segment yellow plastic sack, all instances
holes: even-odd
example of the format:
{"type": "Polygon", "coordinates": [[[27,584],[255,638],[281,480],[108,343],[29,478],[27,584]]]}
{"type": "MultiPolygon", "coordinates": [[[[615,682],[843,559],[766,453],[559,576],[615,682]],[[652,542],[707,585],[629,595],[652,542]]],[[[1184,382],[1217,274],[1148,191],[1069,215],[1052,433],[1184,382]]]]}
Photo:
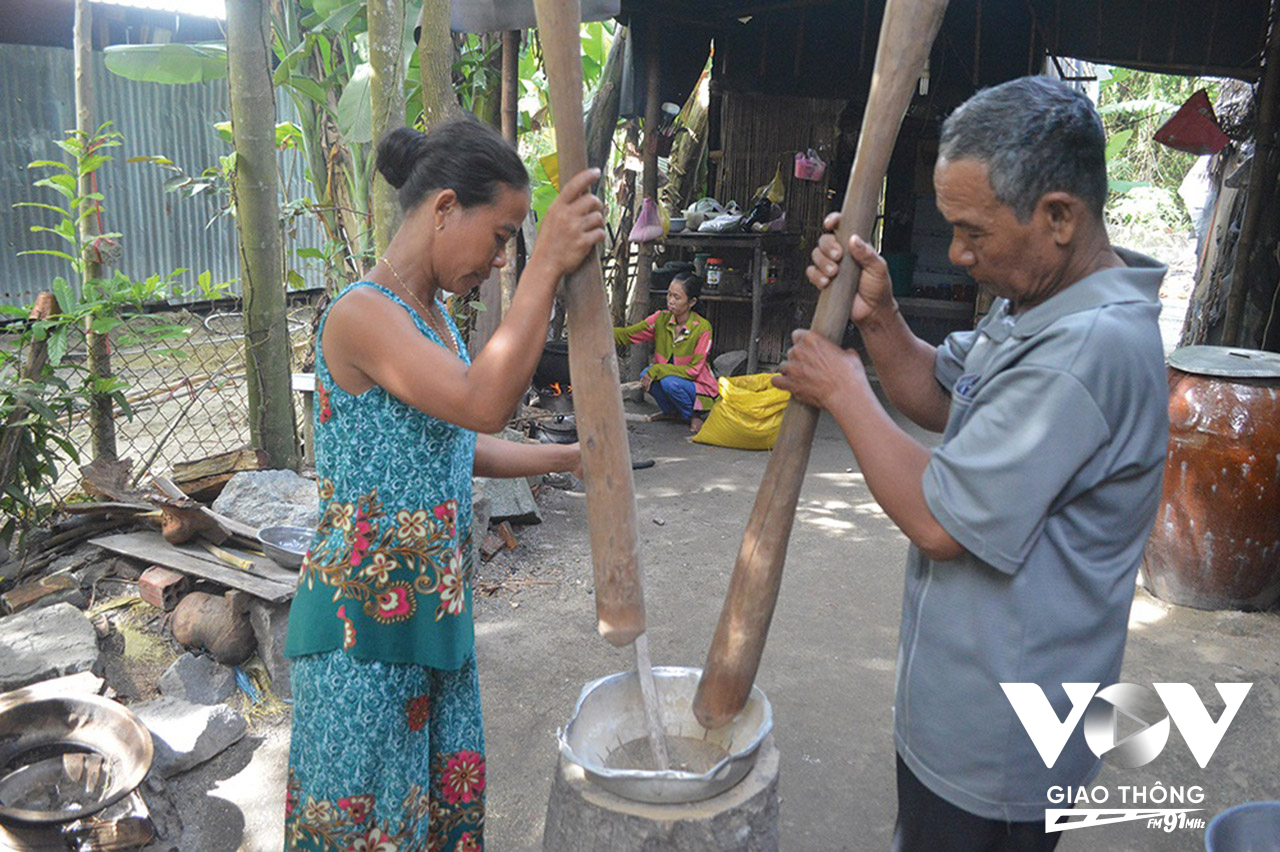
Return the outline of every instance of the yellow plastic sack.
{"type": "Polygon", "coordinates": [[[749,450],[767,450],[772,448],[777,438],[785,408],[790,398],[790,393],[774,388],[770,381],[778,373],[763,373],[719,379],[719,397],[706,421],[692,440],[699,443],[749,450]]]}

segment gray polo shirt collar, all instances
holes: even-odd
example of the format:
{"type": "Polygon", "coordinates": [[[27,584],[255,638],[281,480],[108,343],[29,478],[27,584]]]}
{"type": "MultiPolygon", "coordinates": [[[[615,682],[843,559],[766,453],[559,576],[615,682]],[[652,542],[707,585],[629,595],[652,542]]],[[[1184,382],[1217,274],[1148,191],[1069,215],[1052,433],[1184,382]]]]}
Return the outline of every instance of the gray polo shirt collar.
{"type": "Polygon", "coordinates": [[[1158,302],[1158,290],[1168,268],[1152,258],[1124,248],[1112,247],[1126,266],[1100,270],[1072,284],[1044,302],[1016,315],[1010,315],[1010,303],[1004,299],[992,312],[996,314],[983,330],[994,342],[1002,342],[1010,336],[1025,339],[1041,332],[1056,320],[1073,313],[1110,304],[1133,302],[1158,302]]]}

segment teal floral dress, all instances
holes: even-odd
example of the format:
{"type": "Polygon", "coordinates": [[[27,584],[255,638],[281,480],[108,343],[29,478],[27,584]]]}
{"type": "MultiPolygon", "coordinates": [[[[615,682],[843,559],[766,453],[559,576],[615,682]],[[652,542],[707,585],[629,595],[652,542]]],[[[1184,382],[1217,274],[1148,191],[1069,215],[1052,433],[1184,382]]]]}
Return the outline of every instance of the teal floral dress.
{"type": "MultiPolygon", "coordinates": [[[[319,528],[304,562],[290,616],[285,652],[292,660],[293,723],[286,808],[286,850],[382,852],[472,851],[483,849],[485,762],[472,618],[470,522],[475,433],[415,410],[376,385],[358,396],[346,393],[333,381],[318,345],[316,359],[315,451],[321,501],[319,528]]],[[[356,287],[372,287],[408,312],[420,333],[443,345],[433,329],[393,292],[371,282],[356,282],[341,292],[335,303],[356,287]]],[[[448,325],[463,361],[470,361],[452,321],[448,325]]]]}

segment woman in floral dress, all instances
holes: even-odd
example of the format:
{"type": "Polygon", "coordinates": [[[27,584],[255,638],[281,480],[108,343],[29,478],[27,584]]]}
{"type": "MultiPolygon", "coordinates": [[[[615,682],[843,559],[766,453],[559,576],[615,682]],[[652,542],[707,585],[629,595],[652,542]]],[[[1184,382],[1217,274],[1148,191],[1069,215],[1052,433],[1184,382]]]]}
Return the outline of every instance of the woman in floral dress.
{"type": "Polygon", "coordinates": [[[292,605],[286,647],[292,661],[293,723],[286,809],[286,849],[373,852],[477,851],[483,847],[485,761],[471,615],[471,476],[511,477],[578,468],[577,445],[522,445],[494,438],[526,389],[542,348],[556,286],[604,236],[602,206],[589,190],[599,171],[583,172],[569,181],[547,214],[507,317],[473,363],[437,295],[467,293],[506,262],[505,245],[524,220],[529,206],[528,178],[516,152],[496,134],[473,120],[446,123],[426,136],[404,127],[386,136],[378,150],[378,169],[398,191],[405,221],[369,275],[339,293],[321,321],[316,359],[316,469],[320,481],[321,519],[292,605]]]}

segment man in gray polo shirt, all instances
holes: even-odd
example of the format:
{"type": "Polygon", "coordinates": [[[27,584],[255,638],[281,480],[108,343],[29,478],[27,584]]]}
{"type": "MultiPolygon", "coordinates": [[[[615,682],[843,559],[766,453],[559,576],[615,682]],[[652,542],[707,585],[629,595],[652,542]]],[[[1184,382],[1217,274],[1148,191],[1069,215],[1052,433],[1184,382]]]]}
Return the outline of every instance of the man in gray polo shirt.
{"type": "MultiPolygon", "coordinates": [[[[1060,720],[1071,710],[1063,682],[1115,683],[1119,675],[1137,567],[1157,508],[1167,437],[1167,386],[1157,322],[1159,286],[1165,269],[1149,258],[1110,246],[1102,217],[1106,188],[1103,128],[1090,101],[1060,83],[1040,77],[1017,80],[978,92],[944,122],[934,179],[938,208],[954,229],[949,258],[999,298],[975,331],[953,334],[937,349],[912,335],[897,309],[884,260],[856,236],[848,249],[864,271],[852,314],[890,402],[916,424],[945,434],[939,447],[929,452],[894,424],[875,396],[858,357],[813,334],[800,331],[775,384],[835,415],[875,498],[910,540],[899,649],[894,720],[899,802],[895,850],[1051,850],[1061,834],[1043,831],[1047,790],[1088,783],[1100,766],[1077,728],[1052,766],[1047,768],[999,685],[1008,682],[1038,683],[1060,720]]],[[[808,278],[821,288],[833,278],[844,249],[828,234],[814,251],[808,278]]]]}

